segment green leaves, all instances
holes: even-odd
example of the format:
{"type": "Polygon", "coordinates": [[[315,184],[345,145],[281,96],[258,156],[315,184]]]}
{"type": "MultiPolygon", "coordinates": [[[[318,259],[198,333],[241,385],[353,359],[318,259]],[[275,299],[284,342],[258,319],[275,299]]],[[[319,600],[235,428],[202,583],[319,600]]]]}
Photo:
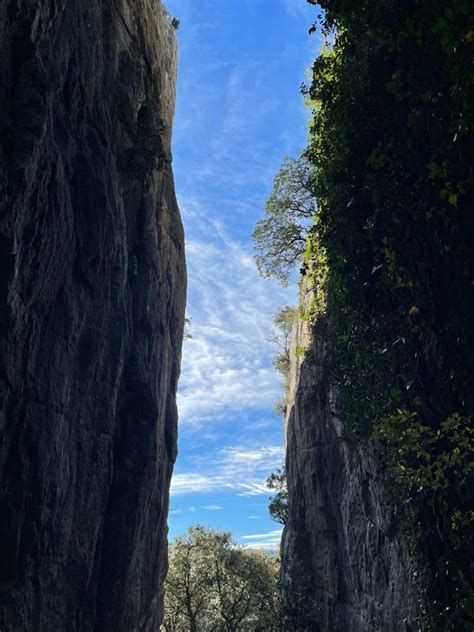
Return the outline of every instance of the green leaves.
{"type": "Polygon", "coordinates": [[[290,274],[300,261],[305,248],[306,238],[309,227],[309,221],[315,210],[315,204],[311,189],[312,168],[304,156],[297,159],[285,158],[281,167],[275,176],[273,191],[265,206],[265,217],[256,224],[253,234],[255,257],[258,269],[262,276],[276,278],[286,287],[290,274]]]}
{"type": "Polygon", "coordinates": [[[309,94],[315,105],[306,155],[314,167],[312,187],[317,206],[305,256],[305,270],[324,299],[324,310],[333,333],[331,356],[341,393],[342,413],[347,431],[358,437],[373,437],[388,464],[389,488],[406,528],[420,545],[431,582],[432,599],[440,603],[436,629],[463,631],[474,627],[474,592],[468,581],[470,567],[458,550],[472,551],[471,515],[474,502],[474,473],[468,452],[472,451],[474,323],[474,180],[472,174],[474,138],[474,68],[472,64],[474,7],[469,0],[402,3],[362,0],[356,6],[348,0],[321,0],[327,17],[323,29],[338,28],[332,51],[321,54],[315,62],[309,94]]]}
{"type": "Polygon", "coordinates": [[[282,469],[278,469],[270,475],[266,481],[268,488],[275,491],[275,495],[270,498],[269,507],[269,512],[273,520],[281,524],[286,524],[288,517],[288,495],[286,473],[284,466],[282,469]]]}
{"type": "Polygon", "coordinates": [[[196,526],[190,528],[171,545],[168,574],[165,584],[165,615],[163,625],[165,632],[203,632],[208,630],[232,632],[249,632],[260,629],[276,632],[280,629],[280,604],[278,592],[279,562],[277,558],[258,551],[249,550],[238,547],[231,533],[196,526]]]}

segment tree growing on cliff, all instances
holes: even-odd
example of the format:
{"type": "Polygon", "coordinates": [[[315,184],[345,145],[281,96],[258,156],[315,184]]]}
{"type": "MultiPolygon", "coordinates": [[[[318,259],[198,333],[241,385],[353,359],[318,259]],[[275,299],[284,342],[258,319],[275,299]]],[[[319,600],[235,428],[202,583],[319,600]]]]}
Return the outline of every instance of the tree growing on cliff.
{"type": "Polygon", "coordinates": [[[273,329],[272,333],[267,339],[276,345],[278,351],[273,360],[274,367],[286,378],[290,367],[290,351],[291,335],[295,314],[295,308],[285,304],[278,309],[273,318],[273,329]]]}
{"type": "Polygon", "coordinates": [[[275,495],[270,497],[269,508],[269,512],[273,520],[281,524],[286,524],[288,517],[288,496],[286,472],[285,466],[281,469],[278,469],[267,478],[267,487],[275,491],[275,495]]]}
{"type": "Polygon", "coordinates": [[[288,305],[283,305],[275,314],[273,320],[273,329],[272,333],[268,338],[269,341],[276,345],[278,350],[273,359],[273,364],[277,371],[281,373],[285,380],[284,389],[284,393],[281,399],[276,402],[274,408],[276,414],[283,416],[286,414],[288,383],[290,364],[290,353],[291,333],[295,316],[295,308],[288,305]]]}
{"type": "Polygon", "coordinates": [[[224,532],[197,526],[191,528],[174,542],[170,550],[169,571],[165,586],[165,615],[163,626],[164,632],[202,632],[210,630],[217,632],[253,632],[258,631],[275,632],[280,629],[280,602],[277,588],[279,573],[279,565],[276,558],[261,552],[238,547],[230,532],[224,532]]]}
{"type": "Polygon", "coordinates": [[[253,235],[255,258],[260,274],[265,277],[273,277],[279,280],[285,287],[288,283],[290,274],[300,261],[306,245],[306,238],[312,217],[315,211],[315,202],[311,188],[311,184],[313,168],[304,156],[297,159],[286,157],[275,177],[272,193],[265,204],[265,217],[256,223],[253,235]]]}

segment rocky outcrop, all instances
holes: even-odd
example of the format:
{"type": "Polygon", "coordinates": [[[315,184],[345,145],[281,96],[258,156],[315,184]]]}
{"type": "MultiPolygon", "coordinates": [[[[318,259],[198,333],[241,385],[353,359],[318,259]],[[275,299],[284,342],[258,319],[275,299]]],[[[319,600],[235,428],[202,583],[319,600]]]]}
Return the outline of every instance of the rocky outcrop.
{"type": "MultiPolygon", "coordinates": [[[[338,392],[333,377],[328,348],[328,325],[320,321],[313,326],[297,317],[293,332],[291,354],[292,358],[286,422],[289,517],[283,535],[283,585],[286,622],[285,629],[312,632],[414,632],[422,629],[423,597],[416,571],[409,558],[405,542],[395,533],[390,508],[384,501],[383,482],[374,456],[369,445],[353,441],[346,434],[338,412],[338,392]]],[[[312,293],[303,282],[301,299],[303,311],[311,304],[312,293]]]]}
{"type": "Polygon", "coordinates": [[[4,632],[125,632],[158,630],[161,615],[162,583],[166,565],[166,528],[169,483],[176,452],[176,393],[184,315],[185,277],[182,227],[174,193],[170,149],[175,94],[176,44],[171,21],[159,0],[4,0],[0,5],[0,398],[0,629],[4,632]]]}

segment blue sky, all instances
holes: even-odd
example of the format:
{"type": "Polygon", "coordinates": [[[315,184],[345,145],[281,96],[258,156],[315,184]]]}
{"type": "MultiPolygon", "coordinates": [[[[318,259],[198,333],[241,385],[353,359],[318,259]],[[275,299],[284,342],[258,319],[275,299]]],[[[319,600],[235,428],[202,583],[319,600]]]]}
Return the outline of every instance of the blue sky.
{"type": "Polygon", "coordinates": [[[318,38],[307,33],[317,11],[303,0],[166,0],[166,6],[181,22],[178,34],[180,54],[176,112],[173,136],[173,155],[176,189],[185,227],[188,271],[188,317],[192,319],[192,339],[185,342],[178,402],[180,416],[179,453],[171,488],[170,540],[195,523],[232,530],[240,543],[270,550],[278,544],[281,528],[268,516],[268,491],[265,487],[266,477],[284,462],[283,420],[272,412],[274,403],[282,394],[281,378],[272,367],[273,345],[266,339],[271,333],[272,316],[280,305],[295,302],[295,289],[286,290],[258,276],[252,256],[251,233],[256,222],[262,215],[264,203],[271,191],[273,178],[284,156],[297,156],[305,144],[308,114],[298,91],[318,47],[318,38]]]}

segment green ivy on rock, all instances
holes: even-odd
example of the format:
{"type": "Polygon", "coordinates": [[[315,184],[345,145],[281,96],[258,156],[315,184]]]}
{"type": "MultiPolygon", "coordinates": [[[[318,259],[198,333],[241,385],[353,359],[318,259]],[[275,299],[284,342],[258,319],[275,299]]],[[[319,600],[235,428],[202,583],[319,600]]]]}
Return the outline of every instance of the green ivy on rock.
{"type": "Polygon", "coordinates": [[[465,631],[474,629],[474,503],[474,377],[474,4],[469,0],[321,0],[325,14],[321,27],[334,44],[316,59],[308,95],[314,109],[307,157],[314,166],[313,189],[318,204],[314,224],[309,234],[304,268],[319,291],[307,319],[326,313],[331,324],[333,365],[341,388],[342,408],[346,426],[354,435],[375,441],[386,463],[390,486],[402,527],[412,536],[428,576],[432,611],[431,630],[465,631]]]}

